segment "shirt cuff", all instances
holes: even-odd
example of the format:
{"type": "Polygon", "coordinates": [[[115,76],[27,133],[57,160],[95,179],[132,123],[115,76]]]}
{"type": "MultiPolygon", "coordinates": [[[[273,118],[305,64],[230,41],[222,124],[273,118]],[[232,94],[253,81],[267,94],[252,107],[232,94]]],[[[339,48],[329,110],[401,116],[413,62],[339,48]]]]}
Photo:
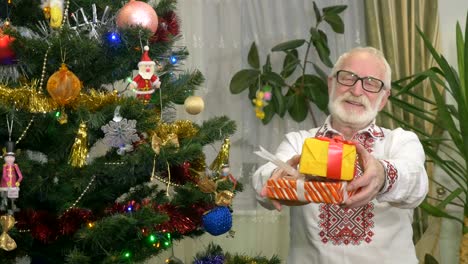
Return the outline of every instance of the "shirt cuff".
{"type": "Polygon", "coordinates": [[[383,186],[377,195],[381,195],[391,191],[394,186],[396,181],[398,178],[398,172],[395,166],[390,162],[386,160],[379,160],[382,165],[384,169],[385,175],[384,185],[383,186]]]}

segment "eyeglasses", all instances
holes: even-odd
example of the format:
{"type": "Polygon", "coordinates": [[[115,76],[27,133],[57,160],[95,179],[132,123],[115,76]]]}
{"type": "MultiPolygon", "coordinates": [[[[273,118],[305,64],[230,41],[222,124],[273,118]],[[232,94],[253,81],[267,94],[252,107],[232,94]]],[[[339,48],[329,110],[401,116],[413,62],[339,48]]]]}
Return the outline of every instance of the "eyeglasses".
{"type": "Polygon", "coordinates": [[[368,77],[360,77],[354,73],[349,71],[342,70],[338,70],[336,74],[336,78],[337,82],[343,85],[347,86],[351,86],[355,85],[358,80],[361,80],[362,88],[366,91],[373,93],[379,93],[382,89],[384,85],[383,81],[376,78],[367,76],[368,77]]]}

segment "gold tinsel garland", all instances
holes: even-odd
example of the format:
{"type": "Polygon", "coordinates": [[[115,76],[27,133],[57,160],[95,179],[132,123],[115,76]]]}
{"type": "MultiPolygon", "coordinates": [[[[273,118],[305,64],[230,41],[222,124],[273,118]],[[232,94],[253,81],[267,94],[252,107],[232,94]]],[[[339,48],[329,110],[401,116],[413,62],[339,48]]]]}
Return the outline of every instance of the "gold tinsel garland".
{"type": "Polygon", "coordinates": [[[151,141],[151,145],[156,154],[159,154],[160,150],[160,147],[169,144],[179,147],[179,139],[190,138],[198,133],[198,128],[189,120],[177,120],[176,122],[170,123],[159,122],[155,131],[152,132],[151,141]]]}
{"type": "MultiPolygon", "coordinates": [[[[16,108],[24,110],[33,113],[44,113],[54,111],[59,109],[59,105],[49,96],[43,93],[38,87],[38,81],[34,81],[28,84],[24,84],[20,87],[15,88],[11,88],[4,84],[0,84],[0,104],[5,105],[14,104],[16,108]]],[[[87,93],[82,93],[75,99],[66,106],[75,109],[81,106],[83,106],[91,111],[96,111],[106,105],[114,103],[119,100],[118,95],[116,91],[110,92],[100,92],[92,89],[87,93]]]]}
{"type": "Polygon", "coordinates": [[[197,134],[199,129],[194,125],[192,121],[188,120],[178,120],[172,123],[159,123],[155,131],[155,132],[161,139],[166,138],[172,133],[176,134],[179,139],[190,138],[197,134]]]}

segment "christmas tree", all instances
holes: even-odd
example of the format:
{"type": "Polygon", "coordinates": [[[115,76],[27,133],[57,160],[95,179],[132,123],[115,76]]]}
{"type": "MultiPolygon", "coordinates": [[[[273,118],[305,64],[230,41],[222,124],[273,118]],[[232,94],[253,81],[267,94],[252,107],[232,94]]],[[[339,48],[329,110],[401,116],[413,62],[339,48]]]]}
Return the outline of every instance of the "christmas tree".
{"type": "Polygon", "coordinates": [[[242,188],[229,173],[229,136],[235,132],[235,123],[224,116],[210,119],[200,124],[176,119],[173,110],[175,105],[183,103],[190,114],[198,114],[203,108],[203,100],[193,93],[204,80],[200,71],[183,69],[182,61],[189,55],[186,49],[175,44],[180,36],[180,23],[175,12],[176,0],[160,0],[155,7],[144,1],[42,0],[2,0],[0,10],[0,115],[5,124],[0,129],[0,141],[5,144],[3,155],[5,162],[1,184],[1,217],[0,258],[3,263],[14,263],[16,258],[27,255],[36,263],[130,263],[145,260],[171,247],[173,240],[202,234],[206,231],[216,236],[230,230],[232,220],[230,207],[234,194],[242,188]],[[223,143],[218,155],[213,161],[205,161],[203,146],[219,141],[223,143]]]}

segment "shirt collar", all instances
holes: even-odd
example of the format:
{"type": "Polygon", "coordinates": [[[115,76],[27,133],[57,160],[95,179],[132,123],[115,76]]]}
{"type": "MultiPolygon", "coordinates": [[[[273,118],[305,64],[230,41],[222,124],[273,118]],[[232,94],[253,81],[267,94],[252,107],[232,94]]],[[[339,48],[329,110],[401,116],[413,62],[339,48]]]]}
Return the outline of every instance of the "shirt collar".
{"type": "MultiPolygon", "coordinates": [[[[383,129],[375,124],[375,118],[367,127],[358,131],[356,135],[362,134],[366,134],[371,137],[375,139],[383,139],[384,137],[383,129]]],[[[342,133],[341,133],[331,127],[331,116],[329,115],[326,119],[324,123],[318,130],[316,134],[316,136],[323,136],[330,137],[337,134],[342,136],[342,133]]]]}

